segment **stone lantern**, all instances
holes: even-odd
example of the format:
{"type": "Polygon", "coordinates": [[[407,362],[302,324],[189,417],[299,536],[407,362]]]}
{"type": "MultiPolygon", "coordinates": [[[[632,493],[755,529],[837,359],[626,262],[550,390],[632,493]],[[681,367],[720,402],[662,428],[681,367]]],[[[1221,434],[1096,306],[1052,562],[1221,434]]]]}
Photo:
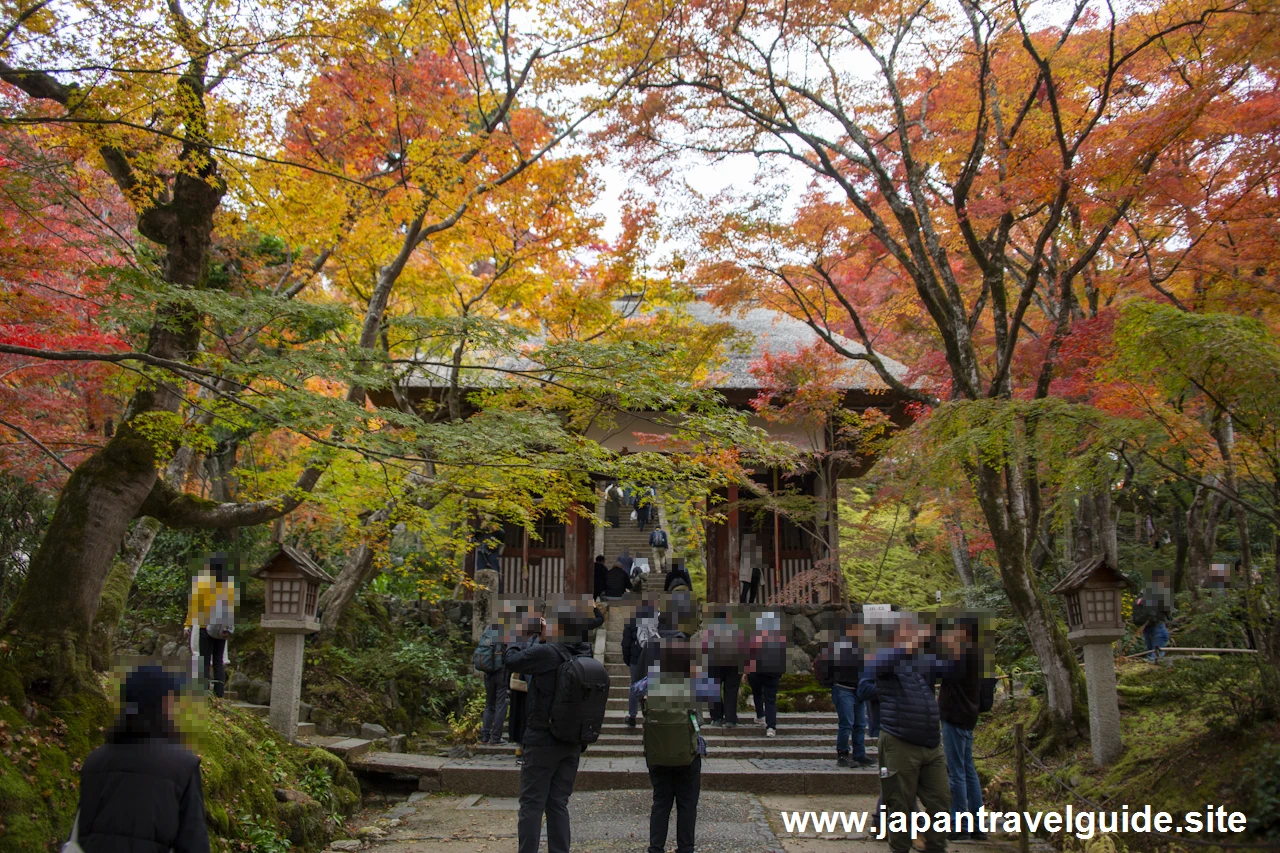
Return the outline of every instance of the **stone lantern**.
{"type": "Polygon", "coordinates": [[[318,609],[320,583],[332,583],[333,579],[304,554],[286,545],[281,545],[278,551],[253,575],[265,582],[265,607],[261,626],[275,635],[269,720],[273,728],[291,742],[296,740],[303,665],[305,636],[319,630],[318,609]]]}
{"type": "Polygon", "coordinates": [[[1124,635],[1126,628],[1121,607],[1122,592],[1134,588],[1133,583],[1104,557],[1099,556],[1080,563],[1052,589],[1050,593],[1064,595],[1066,606],[1070,641],[1083,648],[1085,673],[1090,716],[1091,744],[1094,761],[1097,766],[1105,766],[1117,759],[1122,751],[1118,699],[1115,676],[1113,643],[1124,635]]]}

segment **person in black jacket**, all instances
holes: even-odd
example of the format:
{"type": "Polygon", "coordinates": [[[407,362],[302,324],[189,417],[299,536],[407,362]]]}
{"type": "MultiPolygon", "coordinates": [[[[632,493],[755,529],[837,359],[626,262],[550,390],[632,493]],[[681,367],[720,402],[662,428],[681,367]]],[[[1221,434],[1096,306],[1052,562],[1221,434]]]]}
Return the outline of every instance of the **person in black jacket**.
{"type": "MultiPolygon", "coordinates": [[[[898,622],[893,646],[882,650],[867,660],[857,694],[865,701],[878,697],[880,705],[880,732],[881,799],[889,814],[914,812],[917,798],[927,814],[951,813],[951,798],[945,758],[941,743],[939,710],[932,686],[939,675],[949,676],[955,673],[954,663],[937,655],[932,647],[932,632],[909,614],[902,614],[898,622]]],[[[925,853],[945,853],[947,837],[931,825],[925,836],[925,853]]],[[[908,832],[888,832],[891,853],[909,853],[913,844],[908,832]]]]}
{"type": "Polygon", "coordinates": [[[977,812],[982,806],[982,790],[973,757],[973,734],[979,717],[982,685],[984,674],[984,659],[978,636],[978,620],[972,617],[962,617],[952,621],[939,632],[939,640],[949,657],[958,661],[958,672],[941,680],[938,697],[944,751],[948,773],[953,815],[951,840],[986,840],[985,836],[977,822],[977,812]]]}
{"type": "Polygon", "coordinates": [[[581,744],[558,740],[550,732],[550,715],[559,669],[565,658],[554,646],[558,644],[571,655],[587,655],[591,651],[586,644],[579,641],[586,619],[569,604],[556,606],[542,623],[544,642],[508,646],[503,661],[509,671],[530,675],[526,729],[523,735],[524,761],[521,769],[518,826],[518,853],[537,853],[545,813],[549,853],[570,853],[569,799],[572,793],[582,750],[581,744]]]}
{"type": "Polygon", "coordinates": [[[605,586],[603,598],[616,600],[626,597],[630,587],[630,578],[627,570],[616,562],[608,571],[606,575],[605,586]]]}
{"type": "MultiPolygon", "coordinates": [[[[646,640],[652,640],[658,636],[658,612],[652,601],[646,599],[636,609],[632,616],[626,623],[622,632],[621,647],[624,664],[628,665],[631,686],[646,676],[644,648],[646,640]]],[[[628,712],[624,722],[629,727],[635,727],[639,705],[639,698],[629,689],[628,694],[628,712]]]]}
{"type": "Polygon", "coordinates": [[[81,767],[80,805],[77,820],[78,844],[88,853],[208,853],[210,845],[206,827],[199,758],[182,745],[173,722],[174,704],[183,685],[183,679],[157,666],[143,666],[131,672],[122,687],[122,710],[104,745],[91,752],[81,767]]]}
{"type": "Polygon", "coordinates": [[[593,567],[593,596],[597,601],[605,594],[606,580],[608,568],[607,568],[604,555],[597,555],[593,567]]]}
{"type": "Polygon", "coordinates": [[[683,562],[675,563],[665,579],[664,587],[664,591],[670,592],[679,585],[682,585],[689,590],[692,591],[692,581],[688,571],[683,562]]]}

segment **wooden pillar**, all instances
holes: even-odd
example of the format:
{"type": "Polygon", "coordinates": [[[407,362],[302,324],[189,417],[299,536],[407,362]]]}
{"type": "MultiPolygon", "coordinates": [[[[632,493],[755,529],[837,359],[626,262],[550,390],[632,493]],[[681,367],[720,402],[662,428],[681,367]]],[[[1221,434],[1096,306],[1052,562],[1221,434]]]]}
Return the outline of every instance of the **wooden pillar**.
{"type": "MultiPolygon", "coordinates": [[[[780,526],[780,516],[775,503],[773,511],[774,553],[773,578],[772,589],[780,589],[782,564],[781,555],[780,526]]],[[[779,486],[778,477],[778,471],[775,467],[772,472],[772,494],[776,503],[779,486]]],[[[759,596],[760,600],[764,600],[764,589],[766,585],[762,582],[759,596]]]]}
{"type": "Polygon", "coordinates": [[[708,597],[716,603],[729,603],[733,576],[737,570],[740,557],[741,538],[740,527],[740,513],[738,507],[739,491],[737,485],[729,485],[728,490],[729,508],[727,514],[725,560],[716,590],[716,596],[712,597],[709,592],[708,597]]]}
{"type": "Polygon", "coordinates": [[[565,571],[564,590],[567,595],[591,595],[593,585],[591,551],[594,535],[593,526],[589,519],[573,512],[565,526],[565,571]]]}

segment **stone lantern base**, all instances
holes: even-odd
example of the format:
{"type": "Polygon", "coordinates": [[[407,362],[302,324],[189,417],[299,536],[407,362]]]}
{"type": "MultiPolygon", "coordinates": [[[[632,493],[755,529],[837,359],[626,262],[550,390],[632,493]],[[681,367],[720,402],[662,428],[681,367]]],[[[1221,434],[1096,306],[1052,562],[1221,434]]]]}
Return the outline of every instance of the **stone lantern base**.
{"type": "Polygon", "coordinates": [[[270,708],[268,718],[271,727],[291,743],[296,742],[298,723],[298,705],[300,700],[304,659],[305,637],[316,629],[308,622],[284,622],[280,620],[263,621],[263,626],[274,634],[274,651],[272,672],[270,708]]]}
{"type": "Polygon", "coordinates": [[[1117,636],[1115,632],[1096,629],[1081,637],[1084,632],[1073,632],[1069,635],[1076,644],[1082,646],[1089,711],[1091,748],[1095,765],[1101,767],[1113,763],[1122,754],[1122,746],[1113,643],[1117,636]]]}

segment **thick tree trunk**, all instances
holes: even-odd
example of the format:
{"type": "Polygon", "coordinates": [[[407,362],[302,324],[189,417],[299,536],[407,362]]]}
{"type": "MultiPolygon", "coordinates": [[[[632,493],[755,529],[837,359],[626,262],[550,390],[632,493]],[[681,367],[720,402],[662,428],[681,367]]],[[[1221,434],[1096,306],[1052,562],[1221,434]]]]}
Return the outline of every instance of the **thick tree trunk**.
{"type": "Polygon", "coordinates": [[[1022,495],[1010,493],[1009,482],[1017,482],[1017,474],[982,464],[977,470],[975,489],[993,538],[1003,586],[1012,607],[1026,628],[1032,649],[1040,665],[1046,689],[1046,702],[1042,717],[1041,734],[1050,742],[1074,740],[1087,726],[1087,706],[1084,689],[1083,673],[1053,609],[1040,593],[1030,570],[1031,538],[1028,534],[1026,517],[1016,509],[1022,505],[1022,495]]]}
{"type": "Polygon", "coordinates": [[[1209,573],[1209,568],[1216,550],[1217,534],[1225,499],[1216,489],[1217,483],[1215,477],[1212,483],[1197,485],[1194,498],[1186,514],[1186,529],[1188,542],[1187,561],[1187,582],[1193,594],[1197,596],[1209,573]]]}

